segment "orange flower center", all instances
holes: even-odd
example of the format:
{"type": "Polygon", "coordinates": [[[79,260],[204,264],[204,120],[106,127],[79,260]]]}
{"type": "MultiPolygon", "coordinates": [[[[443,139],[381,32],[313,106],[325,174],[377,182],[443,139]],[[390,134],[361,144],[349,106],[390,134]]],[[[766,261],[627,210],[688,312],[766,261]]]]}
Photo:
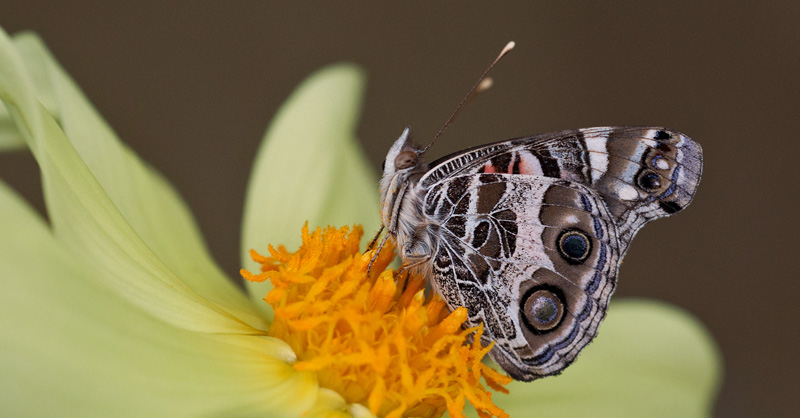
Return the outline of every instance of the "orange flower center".
{"type": "Polygon", "coordinates": [[[424,278],[404,273],[396,275],[387,267],[394,257],[393,249],[384,247],[367,275],[367,270],[373,251],[362,254],[358,248],[363,230],[357,225],[351,233],[348,227],[319,229],[310,234],[306,225],[302,232],[303,244],[297,252],[291,253],[282,248],[269,247],[269,257],[251,251],[252,258],[262,265],[261,273],[255,275],[242,269],[243,277],[251,281],[270,281],[273,287],[264,300],[273,307],[275,317],[268,334],[289,343],[299,359],[293,366],[296,370],[313,371],[317,374],[320,385],[338,392],[346,401],[365,405],[377,416],[394,418],[403,416],[440,417],[446,409],[452,418],[463,417],[465,401],[472,403],[481,416],[508,417],[492,400],[491,394],[481,381],[494,390],[508,393],[503,386],[512,380],[480,362],[492,347],[480,345],[481,328],[460,329],[467,316],[465,307],[448,313],[444,302],[437,295],[425,301],[424,278]]]}

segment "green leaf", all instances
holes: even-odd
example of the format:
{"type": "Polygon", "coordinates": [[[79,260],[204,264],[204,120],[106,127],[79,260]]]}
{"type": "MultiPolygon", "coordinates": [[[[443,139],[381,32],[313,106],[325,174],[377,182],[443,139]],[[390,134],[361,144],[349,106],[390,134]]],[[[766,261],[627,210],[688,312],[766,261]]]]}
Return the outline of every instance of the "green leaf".
{"type": "Polygon", "coordinates": [[[49,215],[57,239],[85,259],[103,268],[104,273],[86,279],[105,283],[126,300],[179,327],[218,333],[253,333],[266,327],[245,297],[237,292],[215,269],[201,249],[200,238],[182,205],[163,180],[148,170],[123,146],[108,145],[115,140],[110,132],[67,81],[59,79],[58,71],[52,70],[54,95],[62,101],[61,123],[69,128],[76,139],[73,143],[37,99],[32,79],[21,56],[4,33],[0,30],[0,96],[40,166],[49,215]],[[182,248],[190,249],[184,256],[197,257],[178,263],[182,248]],[[176,262],[167,266],[164,260],[176,262]],[[84,156],[75,149],[84,149],[84,156]]]}
{"type": "MultiPolygon", "coordinates": [[[[257,155],[251,176],[245,204],[242,238],[242,264],[247,270],[257,271],[258,267],[249,257],[250,248],[265,254],[268,244],[284,245],[292,251],[300,245],[300,229],[307,220],[310,227],[331,225],[338,226],[359,223],[364,226],[365,236],[376,233],[379,226],[377,191],[377,179],[357,144],[355,137],[356,124],[360,111],[364,86],[364,77],[361,70],[351,64],[335,64],[315,73],[302,83],[280,109],[268,129],[257,155]]],[[[269,290],[269,285],[262,283],[247,283],[251,294],[265,310],[266,306],[261,300],[269,290]]]]}
{"type": "MultiPolygon", "coordinates": [[[[189,209],[172,187],[158,172],[146,165],[128,148],[122,143],[52,56],[38,37],[32,33],[15,36],[14,45],[24,64],[37,100],[46,105],[87,167],[125,219],[155,255],[194,291],[226,310],[258,327],[260,322],[245,296],[219,269],[210,256],[189,209]]],[[[72,228],[62,228],[57,222],[54,226],[59,238],[68,244],[81,239],[69,235],[73,232],[83,233],[72,228]]]]}
{"type": "Polygon", "coordinates": [[[537,416],[580,417],[679,417],[686,418],[710,416],[722,375],[720,353],[708,333],[698,321],[682,310],[659,302],[640,300],[624,300],[614,302],[596,338],[560,376],[549,377],[529,383],[515,382],[509,385],[510,395],[494,394],[497,404],[513,417],[537,416]]]}

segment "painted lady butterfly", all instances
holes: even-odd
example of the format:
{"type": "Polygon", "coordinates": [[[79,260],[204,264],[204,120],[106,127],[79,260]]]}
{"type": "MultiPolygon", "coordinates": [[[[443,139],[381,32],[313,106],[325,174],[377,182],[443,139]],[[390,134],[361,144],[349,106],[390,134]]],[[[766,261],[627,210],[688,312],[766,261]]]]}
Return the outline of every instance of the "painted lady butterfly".
{"type": "Polygon", "coordinates": [[[527,381],[561,372],[595,336],[615,287],[618,267],[634,235],[647,222],[679,212],[692,201],[702,173],[702,147],[680,132],[657,127],[599,127],[558,132],[507,140],[462,151],[428,164],[422,158],[425,150],[411,142],[407,127],[388,152],[380,186],[383,224],[388,238],[394,241],[405,266],[422,272],[451,308],[465,306],[470,314],[465,326],[485,325],[484,342],[496,341],[491,356],[513,378],[527,381]]]}

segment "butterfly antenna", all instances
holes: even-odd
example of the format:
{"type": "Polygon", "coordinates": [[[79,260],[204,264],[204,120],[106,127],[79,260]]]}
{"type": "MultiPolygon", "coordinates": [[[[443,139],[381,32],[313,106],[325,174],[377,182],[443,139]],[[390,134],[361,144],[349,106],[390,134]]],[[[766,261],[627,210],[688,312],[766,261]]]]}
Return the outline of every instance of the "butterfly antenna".
{"type": "Polygon", "coordinates": [[[461,108],[478,94],[488,89],[492,86],[493,82],[492,78],[487,78],[487,74],[497,63],[501,58],[514,48],[515,42],[511,41],[505,46],[497,57],[482,74],[474,85],[469,91],[459,104],[453,113],[438,132],[429,145],[422,149],[423,153],[432,146],[458,114],[461,108]]]}

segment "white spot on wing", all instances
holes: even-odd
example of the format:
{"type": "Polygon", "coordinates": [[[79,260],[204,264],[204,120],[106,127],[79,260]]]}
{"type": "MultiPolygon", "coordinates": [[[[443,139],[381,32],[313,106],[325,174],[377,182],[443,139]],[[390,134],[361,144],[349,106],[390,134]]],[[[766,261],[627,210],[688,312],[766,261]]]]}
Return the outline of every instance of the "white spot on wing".
{"type": "Polygon", "coordinates": [[[625,184],[626,185],[621,186],[617,192],[617,194],[620,199],[628,201],[637,199],[639,196],[638,192],[633,186],[625,184]]]}
{"type": "Polygon", "coordinates": [[[602,175],[606,173],[608,165],[607,142],[606,137],[587,137],[585,140],[589,155],[590,163],[592,170],[591,176],[593,182],[597,181],[602,175]]]}
{"type": "Polygon", "coordinates": [[[664,158],[660,158],[655,161],[655,167],[661,170],[665,170],[669,169],[669,163],[664,158]]]}
{"type": "Polygon", "coordinates": [[[518,152],[518,158],[520,158],[520,170],[522,174],[527,174],[541,176],[543,175],[543,171],[539,160],[533,155],[528,151],[522,150],[518,152]]]}

